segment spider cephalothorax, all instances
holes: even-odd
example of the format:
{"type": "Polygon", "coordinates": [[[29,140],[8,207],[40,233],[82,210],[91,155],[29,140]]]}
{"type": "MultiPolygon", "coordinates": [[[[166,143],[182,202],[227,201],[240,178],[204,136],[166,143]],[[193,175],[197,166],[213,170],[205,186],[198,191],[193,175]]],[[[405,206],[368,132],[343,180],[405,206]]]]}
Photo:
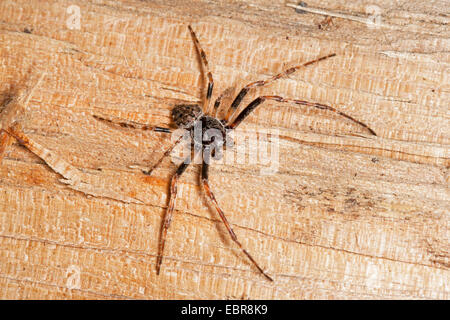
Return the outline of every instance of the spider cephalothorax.
{"type": "MultiPolygon", "coordinates": [[[[252,101],[238,113],[237,109],[247,94],[252,88],[264,86],[285,76],[292,74],[298,69],[335,56],[334,52],[316,59],[290,68],[270,78],[250,83],[241,89],[229,107],[224,119],[215,118],[224,93],[218,96],[214,104],[214,109],[210,110],[209,106],[213,91],[214,84],[212,74],[209,70],[206,56],[192,28],[188,26],[190,32],[208,80],[206,95],[202,107],[197,104],[184,104],[176,105],[172,111],[172,117],[176,127],[190,131],[189,136],[196,150],[208,151],[203,153],[201,180],[204,190],[219,215],[232,239],[255,266],[268,280],[272,281],[271,277],[267,274],[263,270],[242,245],[238,239],[226,217],[219,205],[210,187],[208,177],[210,158],[217,159],[214,154],[221,151],[225,146],[224,142],[231,142],[227,137],[228,132],[236,128],[261,104],[268,100],[295,104],[322,110],[327,110],[343,117],[364,128],[369,134],[376,135],[374,131],[365,124],[346,114],[330,106],[298,99],[288,99],[278,96],[260,96],[252,101]]],[[[171,180],[169,203],[161,231],[156,268],[157,273],[159,274],[162,261],[165,241],[172,218],[177,194],[178,179],[191,163],[190,154],[179,167],[171,180]]],[[[171,133],[172,129],[160,127],[153,127],[128,123],[119,122],[120,125],[167,133],[171,133]]],[[[182,140],[181,137],[169,147],[161,158],[147,171],[142,171],[146,174],[150,174],[174,148],[182,140]]],[[[101,117],[95,117],[100,120],[107,120],[101,117]]]]}
{"type": "Polygon", "coordinates": [[[172,111],[172,117],[175,124],[179,128],[189,130],[191,141],[195,149],[208,147],[217,151],[224,146],[228,138],[227,137],[226,129],[222,121],[217,118],[211,116],[205,115],[199,106],[195,104],[191,105],[181,104],[174,107],[172,111]]]}

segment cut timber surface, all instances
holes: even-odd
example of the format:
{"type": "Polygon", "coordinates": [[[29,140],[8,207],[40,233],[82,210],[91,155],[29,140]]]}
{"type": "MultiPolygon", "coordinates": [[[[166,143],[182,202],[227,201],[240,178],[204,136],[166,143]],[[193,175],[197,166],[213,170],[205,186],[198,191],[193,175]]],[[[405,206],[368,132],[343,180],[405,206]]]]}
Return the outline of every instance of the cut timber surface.
{"type": "MultiPolygon", "coordinates": [[[[0,2],[0,102],[3,107],[42,73],[47,74],[29,102],[20,124],[24,133],[53,156],[63,158],[79,176],[84,185],[72,184],[63,175],[52,170],[45,160],[1,134],[6,149],[0,167],[0,299],[332,299],[450,299],[450,200],[448,171],[450,164],[450,38],[448,1],[377,1],[382,26],[373,28],[352,19],[335,18],[325,27],[318,27],[326,17],[311,13],[298,14],[283,1],[264,0],[236,1],[63,1],[5,0],[0,2]],[[301,70],[266,87],[250,92],[243,105],[260,94],[296,98],[330,105],[369,125],[379,136],[371,136],[360,127],[329,112],[274,102],[263,104],[240,126],[241,134],[275,131],[284,138],[279,140],[279,168],[274,174],[261,174],[265,166],[259,163],[213,163],[209,176],[213,190],[241,242],[275,281],[268,282],[231,241],[219,218],[207,202],[198,183],[199,166],[191,166],[181,178],[175,214],[168,235],[161,274],[156,276],[155,266],[160,228],[167,204],[169,181],[177,166],[168,158],[148,177],[130,166],[147,167],[158,159],[171,142],[167,134],[122,128],[96,120],[92,115],[167,127],[171,126],[170,111],[175,104],[199,101],[205,83],[187,25],[191,23],[209,60],[215,83],[214,97],[229,87],[234,93],[249,82],[264,79],[295,65],[334,52],[338,56],[301,70]]],[[[366,18],[370,1],[312,1],[307,6],[366,18]]],[[[236,149],[226,151],[226,156],[236,156],[236,149]]]]}

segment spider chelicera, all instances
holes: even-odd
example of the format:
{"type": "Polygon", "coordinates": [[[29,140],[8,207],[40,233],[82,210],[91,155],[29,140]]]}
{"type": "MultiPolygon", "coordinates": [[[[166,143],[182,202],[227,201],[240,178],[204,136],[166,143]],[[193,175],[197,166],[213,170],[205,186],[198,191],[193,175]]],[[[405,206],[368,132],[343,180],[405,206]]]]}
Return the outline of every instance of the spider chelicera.
{"type": "MultiPolygon", "coordinates": [[[[224,213],[220,207],[211,189],[208,179],[208,171],[211,158],[217,159],[215,152],[226,146],[222,143],[227,140],[227,133],[236,128],[254,110],[266,100],[291,103],[324,110],[328,110],[346,118],[361,126],[371,134],[376,135],[374,131],[365,124],[334,108],[323,104],[294,99],[288,99],[278,96],[260,96],[252,101],[234,118],[235,112],[246,95],[252,88],[264,86],[284,76],[290,75],[300,68],[304,67],[335,56],[335,53],[330,54],[288,69],[268,79],[252,82],[243,87],[232,102],[224,118],[219,120],[216,115],[224,94],[219,95],[213,106],[213,111],[209,107],[214,85],[212,74],[209,69],[207,58],[192,28],[188,27],[208,80],[206,95],[201,106],[197,104],[184,104],[176,105],[172,111],[172,118],[177,128],[181,128],[187,130],[192,138],[192,144],[195,151],[202,151],[203,156],[202,163],[201,181],[206,194],[218,213],[232,239],[265,278],[274,281],[259,265],[239,241],[224,213]],[[219,133],[220,139],[213,139],[205,133],[209,130],[214,130],[219,133]],[[193,134],[200,128],[201,135],[193,134]]],[[[160,236],[156,266],[156,272],[159,274],[162,261],[165,242],[174,211],[177,194],[177,187],[179,178],[185,171],[191,162],[192,157],[188,156],[176,171],[171,180],[169,204],[165,214],[160,236]]],[[[168,128],[148,126],[130,122],[115,121],[98,116],[93,116],[99,120],[116,123],[124,127],[128,127],[159,132],[172,133],[172,130],[168,128]]],[[[152,170],[161,163],[164,158],[169,155],[174,148],[181,140],[182,136],[166,150],[164,155],[148,170],[142,172],[146,174],[151,174],[152,170]]]]}

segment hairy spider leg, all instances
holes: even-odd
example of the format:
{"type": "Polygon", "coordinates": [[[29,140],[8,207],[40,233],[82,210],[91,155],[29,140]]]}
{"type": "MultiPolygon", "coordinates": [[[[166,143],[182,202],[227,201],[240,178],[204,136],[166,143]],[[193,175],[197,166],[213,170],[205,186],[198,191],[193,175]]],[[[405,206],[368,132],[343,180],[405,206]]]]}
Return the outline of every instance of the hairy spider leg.
{"type": "MultiPolygon", "coordinates": [[[[155,126],[151,126],[134,122],[121,120],[109,119],[95,115],[93,115],[94,118],[100,121],[106,122],[126,128],[138,129],[142,130],[146,130],[165,133],[172,133],[172,129],[161,127],[155,126]]],[[[155,168],[161,164],[165,157],[167,157],[181,140],[181,137],[175,141],[164,153],[158,160],[158,161],[147,170],[142,170],[143,174],[150,175],[155,168]]]]}
{"type": "Polygon", "coordinates": [[[287,76],[293,73],[299,69],[324,60],[333,57],[337,55],[334,53],[328,55],[320,57],[314,60],[309,61],[303,64],[289,68],[278,74],[268,79],[256,81],[248,84],[244,87],[240,91],[233,101],[226,115],[224,121],[229,124],[236,110],[250,89],[266,85],[284,76],[287,76]]]}
{"type": "Polygon", "coordinates": [[[213,204],[215,208],[223,222],[230,235],[232,239],[249,259],[256,267],[262,275],[263,274],[270,282],[274,280],[268,275],[263,270],[254,259],[242,245],[238,239],[226,217],[223,211],[220,207],[210,187],[208,177],[209,162],[211,153],[210,147],[205,147],[203,155],[202,174],[202,184],[207,196],[213,204]]]}
{"type": "Polygon", "coordinates": [[[164,153],[158,160],[158,161],[147,170],[143,170],[142,172],[147,175],[151,175],[152,171],[161,164],[164,159],[165,158],[170,155],[170,154],[175,147],[182,141],[183,136],[180,136],[164,153]]]}
{"type": "Polygon", "coordinates": [[[161,231],[160,236],[158,251],[158,255],[156,265],[156,271],[159,276],[162,261],[164,248],[168,230],[172,219],[173,213],[175,207],[175,203],[177,195],[177,186],[179,177],[185,172],[190,163],[190,157],[187,157],[179,167],[174,175],[171,180],[170,189],[170,195],[169,204],[165,213],[164,220],[161,231]]]}
{"type": "Polygon", "coordinates": [[[324,110],[328,110],[348,119],[366,129],[372,135],[376,136],[376,133],[368,126],[364,123],[330,106],[322,104],[310,102],[302,100],[292,99],[286,99],[282,97],[278,96],[260,96],[251,102],[236,118],[231,124],[226,127],[229,129],[235,129],[252,111],[262,103],[267,100],[272,100],[280,102],[289,103],[293,103],[298,105],[302,105],[319,109],[324,110]]]}
{"type": "Polygon", "coordinates": [[[220,106],[222,100],[227,91],[225,89],[217,98],[215,101],[214,105],[214,109],[212,115],[213,117],[217,117],[217,113],[220,106]]]}
{"type": "Polygon", "coordinates": [[[203,112],[208,115],[209,110],[209,106],[211,98],[213,91],[214,83],[213,79],[212,74],[210,71],[208,63],[205,52],[204,51],[201,47],[200,43],[195,33],[190,25],[188,25],[189,30],[193,39],[197,52],[199,55],[201,59],[204,68],[203,71],[205,72],[208,79],[208,84],[207,88],[206,97],[203,102],[203,112]]]}
{"type": "Polygon", "coordinates": [[[129,121],[118,120],[112,119],[108,119],[97,115],[93,115],[94,118],[100,121],[101,121],[121,126],[122,127],[127,128],[138,129],[147,131],[151,131],[167,133],[171,133],[172,131],[168,128],[161,127],[155,126],[151,126],[135,122],[129,121]]]}

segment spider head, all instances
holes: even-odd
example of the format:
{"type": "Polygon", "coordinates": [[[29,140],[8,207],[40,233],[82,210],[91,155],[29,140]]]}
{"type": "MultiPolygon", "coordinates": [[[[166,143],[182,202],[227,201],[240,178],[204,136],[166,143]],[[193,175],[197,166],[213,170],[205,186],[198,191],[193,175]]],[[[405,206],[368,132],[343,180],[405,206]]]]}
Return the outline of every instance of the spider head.
{"type": "Polygon", "coordinates": [[[222,156],[222,152],[224,148],[228,145],[230,140],[227,134],[227,132],[222,122],[218,119],[214,117],[204,115],[196,121],[194,125],[190,130],[191,137],[194,147],[203,149],[208,148],[213,152],[213,156],[215,160],[219,160],[222,156]]]}
{"type": "Polygon", "coordinates": [[[204,146],[211,146],[215,148],[222,148],[225,143],[226,135],[226,131],[221,121],[216,118],[208,116],[203,116],[195,123],[195,127],[193,131],[193,136],[195,144],[200,144],[200,143],[204,146]]]}

